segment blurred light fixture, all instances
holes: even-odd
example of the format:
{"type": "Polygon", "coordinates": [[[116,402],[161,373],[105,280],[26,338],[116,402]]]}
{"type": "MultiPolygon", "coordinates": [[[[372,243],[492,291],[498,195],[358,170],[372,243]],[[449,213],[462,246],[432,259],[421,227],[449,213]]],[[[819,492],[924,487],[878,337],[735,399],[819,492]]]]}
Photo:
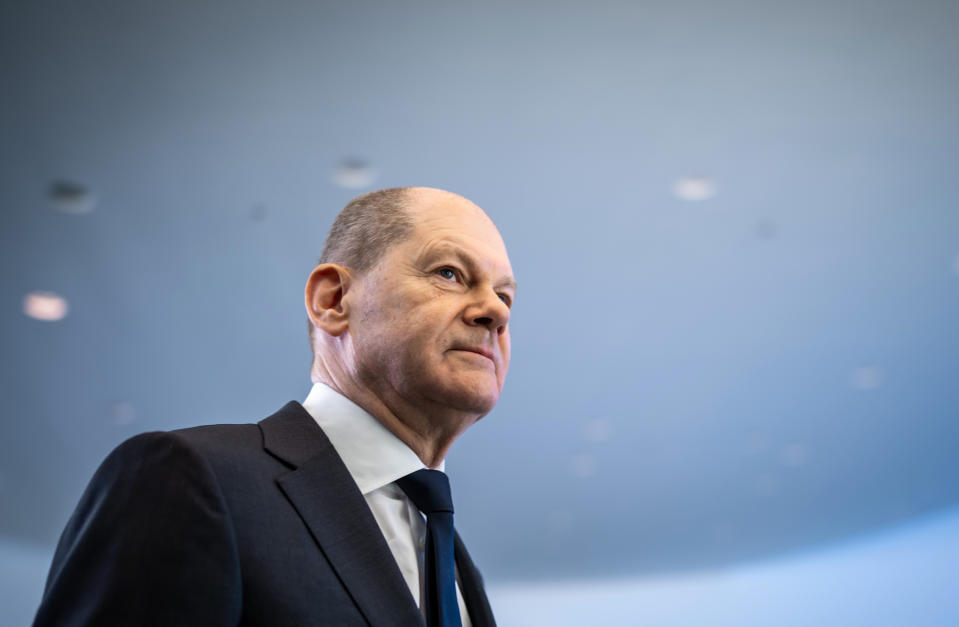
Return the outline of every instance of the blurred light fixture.
{"type": "Polygon", "coordinates": [[[782,454],[782,461],[785,466],[796,467],[804,465],[808,459],[806,447],[798,443],[792,443],[784,448],[782,454]]]}
{"type": "Polygon", "coordinates": [[[778,229],[776,223],[770,220],[766,220],[764,219],[757,223],[756,230],[756,235],[761,239],[773,239],[777,235],[778,229]]]}
{"type": "Polygon", "coordinates": [[[679,199],[693,202],[706,200],[714,196],[717,191],[715,182],[708,178],[703,176],[692,176],[680,178],[673,184],[673,192],[679,199]]]}
{"type": "Polygon", "coordinates": [[[251,207],[249,215],[250,219],[255,222],[259,222],[263,221],[267,218],[268,214],[268,209],[266,205],[262,203],[257,203],[251,207]]]}
{"type": "Polygon", "coordinates": [[[376,178],[376,174],[372,167],[364,161],[356,159],[346,159],[340,163],[334,172],[333,177],[333,181],[340,186],[349,189],[359,189],[370,186],[376,178]]]}
{"type": "Polygon", "coordinates": [[[54,208],[63,213],[74,214],[86,214],[92,212],[96,205],[96,197],[84,186],[74,182],[66,181],[55,181],[49,186],[48,197],[54,208]]]}
{"type": "Polygon", "coordinates": [[[52,292],[40,291],[36,291],[27,294],[23,301],[23,312],[28,316],[37,320],[46,321],[57,321],[63,319],[67,314],[69,309],[67,301],[62,297],[52,292]]]}
{"type": "Polygon", "coordinates": [[[585,454],[580,454],[572,457],[570,461],[570,471],[574,476],[582,478],[590,477],[596,474],[596,467],[594,459],[591,455],[585,454]]]}
{"type": "Polygon", "coordinates": [[[850,381],[852,386],[856,389],[864,391],[872,390],[877,388],[881,385],[882,379],[882,371],[876,366],[866,366],[855,369],[852,373],[850,381]]]}
{"type": "Polygon", "coordinates": [[[583,426],[583,432],[585,439],[591,442],[604,442],[610,439],[612,432],[612,426],[608,420],[600,418],[596,418],[588,421],[583,426]]]}
{"type": "Polygon", "coordinates": [[[136,421],[136,410],[132,403],[126,402],[118,402],[113,405],[112,410],[113,423],[119,426],[129,425],[136,421]]]}

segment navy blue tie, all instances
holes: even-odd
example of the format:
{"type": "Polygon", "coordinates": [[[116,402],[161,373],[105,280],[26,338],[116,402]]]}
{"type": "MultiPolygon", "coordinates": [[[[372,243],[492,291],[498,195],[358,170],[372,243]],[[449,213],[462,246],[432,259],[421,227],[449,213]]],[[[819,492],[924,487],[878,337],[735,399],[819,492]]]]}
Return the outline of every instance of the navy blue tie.
{"type": "Polygon", "coordinates": [[[425,590],[424,611],[428,627],[462,627],[457,601],[455,584],[453,508],[448,477],[441,471],[422,469],[395,481],[420,511],[427,516],[427,528],[425,558],[425,590]]]}

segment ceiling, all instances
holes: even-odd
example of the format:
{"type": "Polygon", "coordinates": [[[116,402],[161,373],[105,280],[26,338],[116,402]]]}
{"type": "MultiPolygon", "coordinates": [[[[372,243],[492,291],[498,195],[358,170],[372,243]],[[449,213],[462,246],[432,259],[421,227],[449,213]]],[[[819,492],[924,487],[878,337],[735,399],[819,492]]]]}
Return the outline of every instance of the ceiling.
{"type": "Polygon", "coordinates": [[[460,529],[489,579],[542,579],[710,568],[833,542],[911,520],[959,502],[959,4],[948,2],[689,2],[496,3],[136,2],[4,3],[0,11],[0,258],[2,438],[0,442],[0,535],[27,543],[52,546],[96,465],[118,442],[141,431],[215,422],[254,422],[310,390],[302,289],[335,213],[355,194],[382,186],[427,185],[459,192],[485,208],[503,232],[521,288],[512,317],[513,363],[501,404],[456,444],[449,459],[460,529]],[[24,296],[39,289],[65,297],[70,313],[55,323],[24,316],[24,296]]]}

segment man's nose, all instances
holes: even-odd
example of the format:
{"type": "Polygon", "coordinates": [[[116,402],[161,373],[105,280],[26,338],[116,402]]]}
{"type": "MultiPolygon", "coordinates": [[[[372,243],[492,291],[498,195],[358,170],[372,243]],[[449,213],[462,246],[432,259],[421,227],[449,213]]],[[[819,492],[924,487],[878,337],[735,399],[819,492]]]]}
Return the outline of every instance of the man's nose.
{"type": "Polygon", "coordinates": [[[494,290],[484,290],[479,300],[467,310],[466,315],[468,324],[484,326],[493,331],[505,328],[509,320],[511,310],[494,290]]]}

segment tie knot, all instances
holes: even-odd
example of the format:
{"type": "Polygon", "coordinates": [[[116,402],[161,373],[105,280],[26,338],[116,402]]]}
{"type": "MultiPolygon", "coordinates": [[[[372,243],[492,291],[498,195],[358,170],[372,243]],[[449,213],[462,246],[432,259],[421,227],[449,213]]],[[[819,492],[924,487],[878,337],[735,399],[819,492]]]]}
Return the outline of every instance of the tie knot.
{"type": "Polygon", "coordinates": [[[448,477],[443,472],[429,469],[421,469],[397,480],[396,482],[422,513],[427,515],[437,512],[446,512],[453,513],[453,507],[448,477]]]}

